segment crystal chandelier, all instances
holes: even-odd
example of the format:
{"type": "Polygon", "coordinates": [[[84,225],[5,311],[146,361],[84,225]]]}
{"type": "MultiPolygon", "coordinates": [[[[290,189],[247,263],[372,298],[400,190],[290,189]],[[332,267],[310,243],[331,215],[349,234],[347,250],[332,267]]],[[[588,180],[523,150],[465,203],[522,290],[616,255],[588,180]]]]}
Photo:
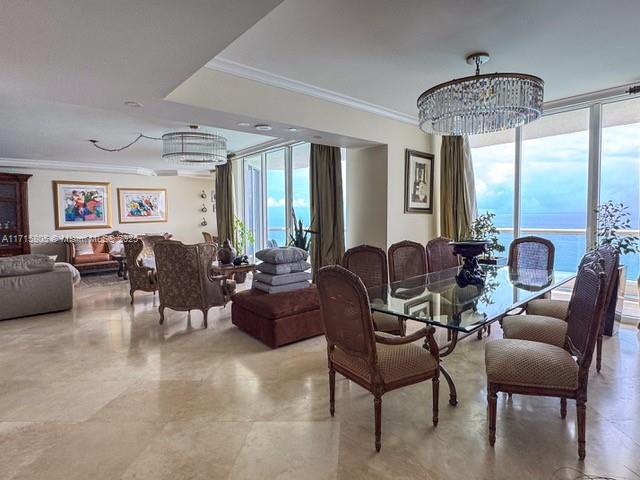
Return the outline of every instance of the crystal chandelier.
{"type": "Polygon", "coordinates": [[[224,165],[227,161],[227,140],[223,136],[211,133],[194,131],[198,128],[196,125],[190,125],[191,131],[172,132],[162,135],[163,147],[163,151],[162,158],[169,160],[174,160],[180,163],[214,167],[218,165],[224,165]]]}
{"type": "Polygon", "coordinates": [[[448,135],[471,135],[492,132],[514,128],[530,122],[540,117],[543,112],[544,81],[536,76],[518,73],[502,73],[480,74],[480,65],[487,62],[489,58],[488,53],[475,53],[467,57],[467,63],[476,65],[476,75],[453,80],[436,86],[424,92],[418,99],[417,104],[419,112],[419,126],[424,132],[448,135]]]}

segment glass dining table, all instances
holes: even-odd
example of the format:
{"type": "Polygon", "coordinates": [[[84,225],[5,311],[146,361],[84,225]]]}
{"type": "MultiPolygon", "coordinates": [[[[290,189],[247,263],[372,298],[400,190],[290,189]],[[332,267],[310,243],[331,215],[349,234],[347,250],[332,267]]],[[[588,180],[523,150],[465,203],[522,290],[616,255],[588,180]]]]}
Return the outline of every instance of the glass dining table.
{"type": "MultiPolygon", "coordinates": [[[[489,330],[492,323],[500,320],[506,315],[525,306],[530,301],[543,295],[575,278],[575,272],[522,269],[517,269],[506,266],[498,266],[482,265],[486,275],[484,285],[459,286],[455,278],[460,268],[454,268],[415,277],[368,289],[371,310],[401,317],[448,330],[447,343],[440,347],[440,357],[446,357],[453,352],[459,340],[476,333],[479,339],[484,330],[489,330]]],[[[457,392],[451,376],[441,362],[441,372],[449,385],[451,405],[457,405],[457,392]]]]}

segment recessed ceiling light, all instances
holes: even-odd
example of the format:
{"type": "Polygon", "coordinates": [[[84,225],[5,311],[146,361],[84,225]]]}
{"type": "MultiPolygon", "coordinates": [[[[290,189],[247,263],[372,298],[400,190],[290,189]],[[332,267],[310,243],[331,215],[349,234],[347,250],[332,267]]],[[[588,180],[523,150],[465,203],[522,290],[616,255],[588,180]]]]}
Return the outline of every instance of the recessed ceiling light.
{"type": "Polygon", "coordinates": [[[129,107],[135,108],[139,108],[143,107],[143,104],[139,102],[135,101],[125,101],[124,104],[125,105],[129,107]]]}
{"type": "Polygon", "coordinates": [[[298,129],[294,127],[290,127],[286,129],[290,132],[297,132],[298,130],[298,129]]]}
{"type": "Polygon", "coordinates": [[[257,124],[256,126],[255,124],[255,129],[259,131],[268,131],[272,130],[272,127],[270,125],[264,124],[257,124]]]}
{"type": "Polygon", "coordinates": [[[236,125],[240,127],[250,127],[251,125],[250,123],[246,122],[237,122],[236,125]]]}

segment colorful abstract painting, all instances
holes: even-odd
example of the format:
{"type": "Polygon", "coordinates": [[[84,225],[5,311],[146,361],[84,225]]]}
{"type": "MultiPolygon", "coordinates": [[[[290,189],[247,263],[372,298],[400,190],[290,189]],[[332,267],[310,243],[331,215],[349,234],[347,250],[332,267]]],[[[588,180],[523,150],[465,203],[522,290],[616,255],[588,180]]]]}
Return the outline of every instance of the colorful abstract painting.
{"type": "Polygon", "coordinates": [[[120,223],[134,223],[163,222],[167,222],[167,199],[166,190],[162,189],[118,189],[118,196],[120,223]]]}
{"type": "Polygon", "coordinates": [[[111,228],[110,195],[110,183],[93,183],[53,181],[55,216],[55,225],[57,229],[111,228]]]}

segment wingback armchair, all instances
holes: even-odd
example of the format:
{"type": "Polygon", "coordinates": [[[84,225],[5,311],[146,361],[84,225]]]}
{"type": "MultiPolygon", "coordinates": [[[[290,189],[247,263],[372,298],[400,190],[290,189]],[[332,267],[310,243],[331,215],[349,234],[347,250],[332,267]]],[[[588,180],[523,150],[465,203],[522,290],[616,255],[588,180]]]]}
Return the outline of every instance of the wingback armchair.
{"type": "Polygon", "coordinates": [[[125,255],[127,263],[127,269],[130,285],[131,304],[134,304],[134,292],[138,290],[148,292],[156,292],[158,288],[155,269],[143,265],[140,256],[144,247],[143,241],[139,238],[133,237],[128,237],[123,240],[125,255]]]}
{"type": "Polygon", "coordinates": [[[227,285],[226,275],[214,275],[211,268],[215,258],[215,245],[205,243],[194,245],[185,245],[179,241],[165,240],[157,243],[154,248],[156,263],[160,303],[159,308],[160,324],[164,323],[164,309],[168,308],[178,311],[184,311],[199,310],[203,312],[203,324],[206,329],[208,325],[207,318],[208,310],[214,306],[225,306],[230,297],[231,286],[227,285]]]}

